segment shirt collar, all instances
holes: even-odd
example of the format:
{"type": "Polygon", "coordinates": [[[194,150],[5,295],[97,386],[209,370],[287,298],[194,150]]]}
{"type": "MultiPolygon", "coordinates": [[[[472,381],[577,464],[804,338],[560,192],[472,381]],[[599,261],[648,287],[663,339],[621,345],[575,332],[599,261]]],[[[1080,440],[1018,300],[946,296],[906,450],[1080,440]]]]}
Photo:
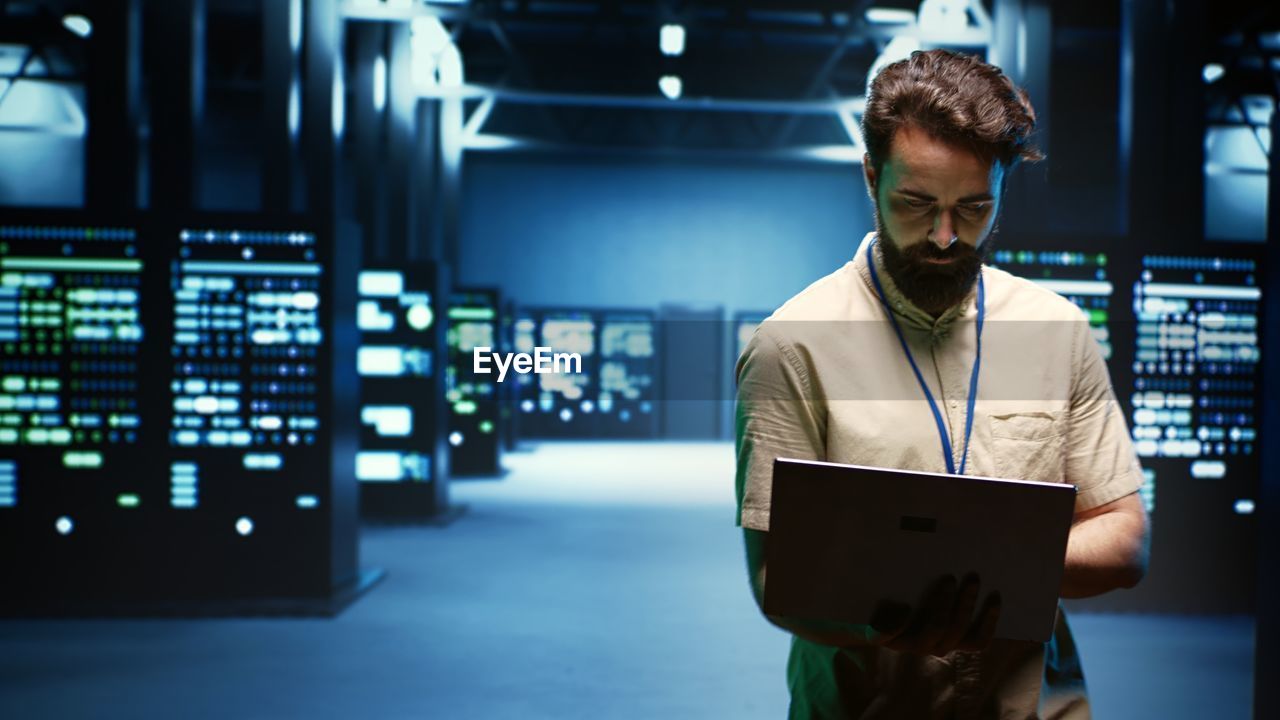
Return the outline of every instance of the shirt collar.
{"type": "MultiPolygon", "coordinates": [[[[899,289],[884,265],[881,247],[877,243],[872,252],[878,277],[884,290],[886,300],[894,313],[905,326],[918,330],[930,332],[936,340],[944,339],[951,329],[956,320],[976,311],[974,304],[976,289],[971,290],[961,302],[949,308],[936,320],[909,300],[899,289]]],[[[854,263],[865,285],[878,305],[879,299],[866,262],[868,244],[876,240],[877,232],[869,232],[860,243],[854,263]]]]}

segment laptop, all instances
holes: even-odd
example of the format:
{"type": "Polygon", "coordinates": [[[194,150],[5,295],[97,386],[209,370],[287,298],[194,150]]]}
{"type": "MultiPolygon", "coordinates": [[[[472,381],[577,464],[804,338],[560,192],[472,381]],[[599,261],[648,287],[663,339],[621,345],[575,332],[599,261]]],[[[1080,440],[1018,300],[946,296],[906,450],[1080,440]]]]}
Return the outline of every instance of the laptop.
{"type": "Polygon", "coordinates": [[[778,458],[774,464],[770,529],[766,546],[765,612],[772,615],[868,624],[879,600],[897,601],[915,607],[932,582],[949,573],[959,580],[972,571],[981,576],[979,606],[991,591],[999,591],[1002,605],[995,638],[1048,642],[1054,629],[1068,536],[1074,512],[1075,487],[1071,485],[898,470],[778,458]]]}

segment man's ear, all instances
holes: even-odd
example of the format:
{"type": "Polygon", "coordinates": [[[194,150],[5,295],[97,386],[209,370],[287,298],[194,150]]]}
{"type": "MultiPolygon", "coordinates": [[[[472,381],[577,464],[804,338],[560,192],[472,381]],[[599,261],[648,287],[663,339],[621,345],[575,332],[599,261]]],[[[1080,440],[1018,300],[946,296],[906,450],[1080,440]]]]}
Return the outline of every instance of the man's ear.
{"type": "Polygon", "coordinates": [[[875,170],[871,162],[869,155],[864,153],[862,166],[864,170],[864,176],[869,194],[874,203],[876,199],[876,185],[877,179],[875,170]]]}

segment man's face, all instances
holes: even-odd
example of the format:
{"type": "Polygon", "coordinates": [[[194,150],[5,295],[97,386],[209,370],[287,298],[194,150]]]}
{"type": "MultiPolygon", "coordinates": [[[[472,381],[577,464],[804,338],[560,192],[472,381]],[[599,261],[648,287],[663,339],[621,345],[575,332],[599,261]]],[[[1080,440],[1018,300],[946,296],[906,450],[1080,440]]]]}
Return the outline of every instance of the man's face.
{"type": "Polygon", "coordinates": [[[963,147],[944,142],[910,125],[897,130],[888,155],[878,175],[867,160],[864,165],[868,187],[874,200],[877,228],[887,269],[904,295],[921,309],[936,316],[963,299],[972,288],[990,245],[989,241],[998,213],[1004,170],[998,162],[984,160],[963,147]]]}

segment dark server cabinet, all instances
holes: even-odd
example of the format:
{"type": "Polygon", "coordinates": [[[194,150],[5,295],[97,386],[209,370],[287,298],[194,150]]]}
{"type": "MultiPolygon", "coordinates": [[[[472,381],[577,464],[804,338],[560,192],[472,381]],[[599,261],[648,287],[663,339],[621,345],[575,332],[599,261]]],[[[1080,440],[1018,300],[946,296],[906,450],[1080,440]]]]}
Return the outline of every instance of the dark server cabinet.
{"type": "MultiPolygon", "coordinates": [[[[1069,603],[1068,607],[1100,611],[1247,613],[1254,611],[1257,522],[1256,508],[1262,441],[1260,376],[1263,278],[1259,248],[1183,238],[1160,243],[1168,252],[1151,252],[1157,244],[1101,238],[1038,238],[1033,242],[1008,237],[990,263],[1055,292],[1078,306],[1105,362],[1144,474],[1140,495],[1152,518],[1151,559],[1146,577],[1136,588],[1069,603]]],[[[1004,328],[1007,323],[987,329],[992,348],[1011,332],[1052,333],[1052,327],[1004,328]]]]}
{"type": "Polygon", "coordinates": [[[716,439],[720,437],[722,418],[724,315],[723,308],[716,306],[705,307],[664,304],[660,309],[662,360],[662,396],[661,433],[663,437],[673,439],[716,439]]]}
{"type": "Polygon", "coordinates": [[[448,421],[444,414],[445,346],[448,318],[448,278],[439,265],[426,261],[367,266],[359,273],[357,319],[360,335],[357,366],[361,381],[360,448],[356,458],[356,476],[359,481],[362,517],[379,519],[426,519],[449,511],[446,440],[448,421]]]}
{"type": "Polygon", "coordinates": [[[570,368],[560,367],[551,372],[533,372],[517,374],[514,380],[519,386],[519,425],[521,437],[535,439],[574,439],[593,438],[599,435],[597,404],[599,359],[596,314],[584,309],[550,309],[533,308],[520,310],[515,325],[515,352],[533,357],[539,353],[545,358],[574,356],[577,362],[570,368]]]}
{"type": "MultiPolygon", "coordinates": [[[[500,415],[499,428],[501,434],[503,451],[512,452],[517,449],[519,433],[518,429],[520,388],[519,382],[513,381],[499,383],[499,411],[500,415]]],[[[508,353],[514,351],[517,314],[515,302],[509,298],[502,302],[499,329],[498,342],[502,351],[508,353]]]]}
{"type": "Polygon", "coordinates": [[[492,476],[500,473],[502,387],[513,378],[507,376],[501,384],[490,360],[494,353],[507,353],[500,336],[502,330],[498,291],[490,289],[455,288],[451,294],[448,312],[448,362],[446,382],[446,398],[449,410],[449,464],[451,476],[492,476]],[[477,372],[477,354],[483,367],[487,372],[477,372]]]}
{"type": "Polygon", "coordinates": [[[8,613],[334,612],[358,587],[352,433],[348,395],[333,388],[354,385],[354,351],[339,339],[355,305],[331,231],[300,221],[228,216],[132,217],[120,222],[67,213],[5,213],[0,230],[0,526],[10,563],[9,586],[0,603],[8,613]]]}
{"type": "Polygon", "coordinates": [[[657,428],[656,400],[658,364],[657,330],[653,311],[645,310],[599,310],[599,377],[596,404],[598,411],[600,437],[646,439],[655,437],[657,428]]]}

